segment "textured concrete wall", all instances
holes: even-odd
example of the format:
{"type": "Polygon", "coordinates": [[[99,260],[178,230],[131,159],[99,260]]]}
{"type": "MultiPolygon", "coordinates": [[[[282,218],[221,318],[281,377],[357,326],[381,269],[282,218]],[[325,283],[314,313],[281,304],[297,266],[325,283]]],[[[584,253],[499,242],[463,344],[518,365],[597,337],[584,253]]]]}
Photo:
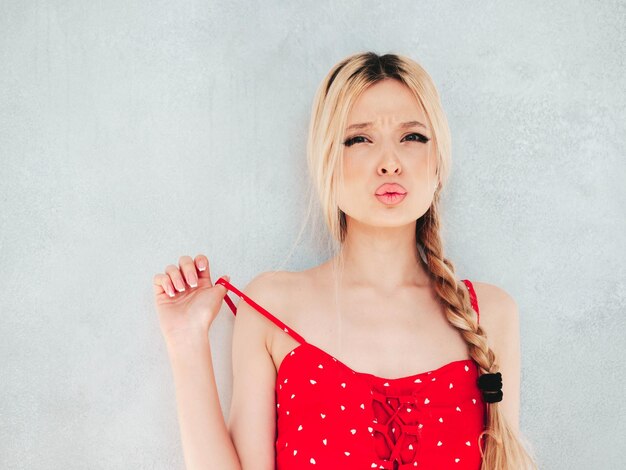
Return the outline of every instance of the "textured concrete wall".
{"type": "MultiPolygon", "coordinates": [[[[442,95],[453,135],[453,173],[445,202],[445,248],[461,276],[502,286],[520,306],[522,337],[522,426],[545,469],[617,469],[625,464],[625,309],[625,51],[626,7],[623,1],[426,2],[128,1],[0,1],[0,309],[0,458],[2,469],[170,469],[183,467],[171,376],[152,301],[151,277],[184,254],[208,253],[215,279],[226,272],[240,288],[256,273],[277,267],[295,240],[305,202],[300,191],[305,177],[304,149],[311,99],[320,79],[336,61],[356,51],[397,52],[413,56],[433,75],[442,95]]],[[[225,305],[211,332],[223,410],[229,411],[231,387],[230,350],[233,316],[225,305]]],[[[287,263],[287,269],[299,271],[323,260],[318,248],[306,241],[287,263]]]]}

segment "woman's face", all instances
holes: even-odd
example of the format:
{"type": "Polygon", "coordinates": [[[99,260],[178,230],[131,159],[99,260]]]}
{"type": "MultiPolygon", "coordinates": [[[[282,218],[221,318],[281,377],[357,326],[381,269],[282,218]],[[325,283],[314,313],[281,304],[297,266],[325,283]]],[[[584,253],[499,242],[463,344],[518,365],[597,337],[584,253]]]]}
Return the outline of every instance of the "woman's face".
{"type": "Polygon", "coordinates": [[[428,125],[425,113],[417,100],[405,85],[394,79],[386,79],[372,85],[363,92],[354,104],[348,116],[342,156],[344,181],[339,190],[339,207],[347,216],[357,220],[361,223],[376,226],[399,226],[414,222],[426,212],[431,205],[436,183],[436,150],[432,139],[433,134],[428,125]],[[396,183],[401,185],[406,193],[403,197],[389,196],[381,200],[374,194],[386,190],[379,187],[385,183],[396,183]],[[358,128],[350,128],[354,124],[372,123],[358,128]]]}

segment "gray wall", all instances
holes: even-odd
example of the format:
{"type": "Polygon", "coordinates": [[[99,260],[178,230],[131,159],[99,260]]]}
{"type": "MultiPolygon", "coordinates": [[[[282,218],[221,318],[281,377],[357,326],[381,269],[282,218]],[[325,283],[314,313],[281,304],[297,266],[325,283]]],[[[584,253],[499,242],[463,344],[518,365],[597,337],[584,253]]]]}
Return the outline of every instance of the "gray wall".
{"type": "MultiPolygon", "coordinates": [[[[626,430],[624,404],[625,302],[625,52],[626,6],[623,1],[427,2],[382,2],[30,1],[0,1],[0,309],[0,459],[5,469],[170,469],[183,467],[172,380],[152,300],[151,276],[183,255],[208,254],[215,279],[225,273],[241,288],[257,273],[275,268],[294,244],[305,205],[300,189],[306,179],[304,150],[311,100],[321,78],[336,61],[356,51],[397,52],[413,56],[430,72],[440,89],[453,133],[453,173],[445,202],[445,247],[460,276],[501,286],[516,299],[522,316],[522,426],[545,469],[623,469],[626,430]]],[[[231,387],[230,341],[234,317],[225,304],[211,332],[223,410],[229,412],[231,387]]],[[[324,260],[318,248],[304,238],[285,269],[301,270],[324,260]]]]}

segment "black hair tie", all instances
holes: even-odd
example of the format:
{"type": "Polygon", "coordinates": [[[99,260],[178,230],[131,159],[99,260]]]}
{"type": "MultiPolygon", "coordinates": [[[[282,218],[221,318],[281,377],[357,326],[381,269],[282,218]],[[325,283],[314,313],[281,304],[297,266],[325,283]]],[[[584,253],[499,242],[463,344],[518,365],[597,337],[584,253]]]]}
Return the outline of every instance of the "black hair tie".
{"type": "Polygon", "coordinates": [[[503,396],[502,389],[502,377],[500,372],[495,373],[487,373],[479,375],[477,382],[479,388],[481,389],[484,401],[488,403],[492,403],[501,401],[503,396]]]}

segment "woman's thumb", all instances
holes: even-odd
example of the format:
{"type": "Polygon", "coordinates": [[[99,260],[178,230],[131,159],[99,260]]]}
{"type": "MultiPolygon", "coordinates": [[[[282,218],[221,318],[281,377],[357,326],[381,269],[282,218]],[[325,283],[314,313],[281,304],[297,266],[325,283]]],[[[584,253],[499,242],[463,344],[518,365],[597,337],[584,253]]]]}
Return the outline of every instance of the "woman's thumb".
{"type": "MultiPolygon", "coordinates": [[[[220,285],[223,289],[223,294],[225,298],[227,298],[226,295],[228,291],[228,287],[222,283],[219,283],[219,287],[220,285]]],[[[224,275],[220,277],[226,281],[226,282],[230,283],[230,276],[224,275]]]]}

